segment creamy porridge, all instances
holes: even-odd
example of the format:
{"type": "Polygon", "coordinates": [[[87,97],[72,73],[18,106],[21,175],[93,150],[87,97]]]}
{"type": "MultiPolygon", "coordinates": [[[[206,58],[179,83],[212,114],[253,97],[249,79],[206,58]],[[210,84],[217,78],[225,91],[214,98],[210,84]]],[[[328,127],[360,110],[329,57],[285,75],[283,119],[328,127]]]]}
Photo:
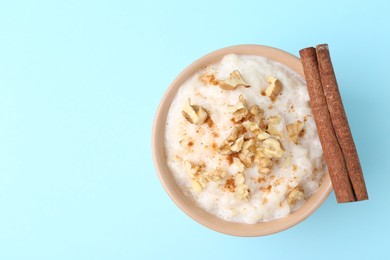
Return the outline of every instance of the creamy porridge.
{"type": "Polygon", "coordinates": [[[229,54],[218,63],[212,64],[196,73],[180,87],[170,107],[165,128],[165,146],[168,166],[185,195],[206,211],[228,221],[244,223],[255,223],[284,217],[301,206],[308,197],[318,188],[327,169],[313,116],[310,108],[308,92],[303,78],[286,66],[262,57],[229,54]]]}

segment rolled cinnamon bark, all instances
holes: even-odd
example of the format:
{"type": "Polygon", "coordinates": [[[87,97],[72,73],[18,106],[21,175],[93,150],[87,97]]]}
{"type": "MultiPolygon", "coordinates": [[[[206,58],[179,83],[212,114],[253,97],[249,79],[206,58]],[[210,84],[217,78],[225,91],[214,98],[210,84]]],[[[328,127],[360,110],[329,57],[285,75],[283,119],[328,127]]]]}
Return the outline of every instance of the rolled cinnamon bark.
{"type": "Polygon", "coordinates": [[[329,175],[330,175],[336,198],[339,203],[356,201],[355,197],[349,177],[346,165],[342,151],[337,139],[332,123],[325,96],[323,91],[316,53],[316,49],[312,47],[300,50],[300,54],[310,98],[310,102],[324,154],[324,156],[328,166],[329,175]]]}
{"type": "Polygon", "coordinates": [[[342,101],[339,90],[336,78],[332,64],[329,51],[327,44],[316,45],[316,53],[318,61],[318,66],[323,89],[328,107],[333,127],[342,151],[352,186],[357,200],[367,200],[368,196],[361,166],[358,155],[352,135],[342,101]]]}

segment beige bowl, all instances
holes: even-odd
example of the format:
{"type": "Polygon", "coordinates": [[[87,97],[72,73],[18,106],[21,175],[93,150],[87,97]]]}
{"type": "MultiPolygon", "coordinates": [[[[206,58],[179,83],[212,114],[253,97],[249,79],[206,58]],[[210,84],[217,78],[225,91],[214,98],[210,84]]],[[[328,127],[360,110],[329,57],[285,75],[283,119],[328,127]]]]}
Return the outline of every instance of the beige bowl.
{"type": "Polygon", "coordinates": [[[162,99],[156,114],[153,127],[152,140],[152,148],[154,163],[160,180],[166,191],[177,206],[193,219],[203,225],[216,231],[230,235],[241,236],[258,236],[267,235],[282,231],[291,227],[302,221],[312,214],[327,198],[332,189],[332,185],[328,174],[326,174],[319,189],[306,201],[304,205],[297,210],[286,217],[268,222],[264,222],[253,224],[243,224],[225,221],[215,216],[208,213],[191,202],[182,192],[176,183],[174,177],[167,166],[164,143],[164,136],[166,117],[172,101],[179,87],[198,70],[207,65],[220,61],[224,55],[228,54],[255,55],[262,56],[283,64],[289,67],[298,73],[303,76],[303,69],[299,58],[281,50],[270,47],[258,45],[239,45],[221,49],[206,55],[197,60],[185,69],[173,82],[170,86],[162,99]]]}

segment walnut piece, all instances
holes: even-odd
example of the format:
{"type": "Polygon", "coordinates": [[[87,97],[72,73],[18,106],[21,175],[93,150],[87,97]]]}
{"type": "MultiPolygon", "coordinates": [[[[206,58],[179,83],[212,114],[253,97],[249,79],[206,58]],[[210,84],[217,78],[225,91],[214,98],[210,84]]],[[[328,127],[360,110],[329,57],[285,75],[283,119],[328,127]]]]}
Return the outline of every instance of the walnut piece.
{"type": "Polygon", "coordinates": [[[228,90],[233,90],[240,86],[246,87],[247,88],[251,86],[242,78],[242,77],[239,71],[238,70],[234,70],[230,75],[230,78],[224,80],[220,80],[219,79],[218,84],[221,89],[228,90]]]}
{"type": "Polygon", "coordinates": [[[263,152],[262,153],[262,148],[258,148],[255,156],[254,162],[257,163],[258,171],[263,174],[269,174],[271,171],[273,164],[272,159],[266,156],[265,156],[263,152]]]}
{"type": "Polygon", "coordinates": [[[198,164],[198,165],[189,161],[184,161],[184,164],[191,181],[192,187],[194,191],[198,193],[202,191],[206,186],[207,184],[207,180],[202,177],[201,173],[204,167],[204,164],[202,163],[198,164]]]}
{"type": "Polygon", "coordinates": [[[271,137],[264,140],[263,139],[262,148],[262,153],[267,157],[272,158],[281,158],[285,151],[282,146],[281,144],[278,140],[271,137]]]}
{"type": "Polygon", "coordinates": [[[218,150],[220,154],[227,155],[240,151],[242,147],[244,139],[243,133],[244,127],[241,125],[236,125],[232,130],[231,134],[230,134],[224,142],[220,145],[218,150]]]}
{"type": "Polygon", "coordinates": [[[204,171],[205,165],[203,162],[196,164],[192,162],[188,161],[184,161],[184,164],[191,181],[192,187],[194,191],[198,193],[202,191],[207,185],[208,182],[213,181],[217,181],[221,180],[226,177],[226,172],[222,169],[221,168],[217,168],[214,170],[206,172],[204,171]]]}
{"type": "Polygon", "coordinates": [[[260,140],[264,140],[272,136],[266,132],[260,132],[257,136],[258,139],[260,140]]]}
{"type": "Polygon", "coordinates": [[[257,163],[258,172],[262,174],[269,174],[272,168],[274,158],[281,158],[285,152],[279,140],[283,138],[283,134],[279,131],[277,127],[280,123],[282,119],[280,114],[273,115],[266,119],[264,117],[264,111],[257,105],[252,105],[248,110],[248,104],[244,97],[240,94],[239,101],[233,106],[228,106],[229,112],[234,115],[233,122],[240,123],[235,125],[230,134],[219,147],[219,153],[223,155],[228,155],[227,159],[230,165],[239,161],[239,166],[234,165],[234,172],[244,172],[244,169],[252,167],[253,163],[257,163]]]}
{"type": "Polygon", "coordinates": [[[276,97],[281,93],[282,89],[282,84],[279,80],[272,76],[271,76],[267,78],[267,81],[269,84],[265,91],[265,95],[269,97],[272,100],[270,101],[275,101],[276,97]]]}
{"type": "Polygon", "coordinates": [[[200,125],[204,123],[208,117],[208,114],[204,108],[200,106],[196,105],[191,105],[191,103],[190,99],[188,99],[184,107],[183,106],[182,114],[188,122],[192,123],[190,124],[200,125]]]}
{"type": "Polygon", "coordinates": [[[244,141],[244,137],[243,135],[241,136],[231,145],[230,149],[231,151],[236,153],[241,151],[244,141]]]}
{"type": "Polygon", "coordinates": [[[253,134],[257,134],[260,133],[261,130],[259,125],[258,124],[258,123],[250,121],[244,121],[242,124],[249,133],[249,131],[252,132],[253,134]]]}
{"type": "Polygon", "coordinates": [[[201,165],[197,165],[189,161],[184,161],[184,164],[188,174],[191,179],[196,178],[201,170],[202,166],[202,163],[201,165]]]}
{"type": "Polygon", "coordinates": [[[235,195],[237,199],[244,200],[248,200],[249,198],[249,187],[246,183],[245,185],[245,177],[243,173],[239,173],[235,175],[235,179],[234,177],[236,187],[235,188],[235,195]]]}
{"type": "Polygon", "coordinates": [[[264,110],[260,109],[258,105],[252,105],[249,110],[249,111],[253,116],[257,116],[264,113],[264,110]]]}
{"type": "Polygon", "coordinates": [[[288,195],[287,201],[289,205],[295,205],[295,204],[305,198],[304,193],[304,192],[301,188],[297,187],[293,189],[288,195]]]}
{"type": "Polygon", "coordinates": [[[237,172],[244,172],[245,168],[245,166],[241,161],[239,158],[235,157],[233,157],[233,162],[232,164],[237,168],[237,172]]]}
{"type": "Polygon", "coordinates": [[[245,166],[246,167],[248,168],[252,166],[252,156],[245,155],[242,153],[240,153],[239,152],[238,157],[240,160],[245,166]]]}
{"type": "Polygon", "coordinates": [[[202,185],[200,184],[201,183],[195,180],[191,180],[192,187],[195,192],[198,193],[202,191],[203,189],[202,185]]]}
{"type": "Polygon", "coordinates": [[[296,144],[298,144],[298,138],[303,129],[304,125],[304,123],[298,120],[294,123],[288,124],[286,127],[287,130],[289,134],[290,139],[296,144]]]}
{"type": "Polygon", "coordinates": [[[250,156],[255,154],[254,153],[256,152],[256,142],[253,138],[243,142],[242,149],[242,154],[246,156],[250,156]]]}
{"type": "Polygon", "coordinates": [[[249,112],[246,101],[241,94],[239,97],[239,102],[234,106],[230,106],[228,107],[228,111],[233,114],[233,121],[237,123],[238,122],[239,122],[247,116],[249,112]]]}
{"type": "Polygon", "coordinates": [[[277,125],[281,122],[281,115],[279,114],[277,115],[271,116],[267,119],[268,123],[267,128],[267,132],[272,135],[275,136],[279,137],[281,140],[283,137],[283,133],[277,129],[277,125]]]}
{"type": "Polygon", "coordinates": [[[236,125],[232,130],[231,134],[228,136],[227,141],[233,141],[237,140],[238,137],[243,134],[244,128],[242,125],[236,125]]]}
{"type": "Polygon", "coordinates": [[[207,172],[204,173],[204,178],[208,181],[218,181],[226,177],[226,173],[223,169],[219,168],[216,168],[215,170],[207,172]]]}

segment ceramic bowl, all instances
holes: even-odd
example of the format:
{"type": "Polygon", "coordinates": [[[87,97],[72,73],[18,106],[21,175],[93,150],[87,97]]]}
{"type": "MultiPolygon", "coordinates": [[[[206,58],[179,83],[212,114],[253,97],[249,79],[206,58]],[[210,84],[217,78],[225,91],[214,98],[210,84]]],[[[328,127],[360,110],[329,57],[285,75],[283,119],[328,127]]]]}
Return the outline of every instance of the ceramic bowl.
{"type": "Polygon", "coordinates": [[[174,178],[167,164],[164,145],[164,130],[167,114],[173,99],[180,86],[198,70],[210,64],[218,62],[227,54],[250,55],[262,56],[285,65],[303,76],[303,69],[300,59],[293,55],[281,50],[272,47],[257,45],[238,45],[217,50],[202,57],[194,62],[182,71],[172,83],[167,90],[161,101],[156,114],[153,127],[152,140],[152,150],[154,162],[159,178],[163,186],[170,197],[180,209],[193,219],[203,225],[218,232],[236,236],[259,236],[268,235],[285,230],[303,221],[315,211],[325,201],[332,189],[331,181],[328,174],[325,175],[320,186],[316,192],[310,196],[304,204],[297,210],[285,217],[267,222],[261,222],[254,224],[244,224],[225,221],[215,216],[208,213],[194,204],[185,196],[177,185],[174,178]]]}

